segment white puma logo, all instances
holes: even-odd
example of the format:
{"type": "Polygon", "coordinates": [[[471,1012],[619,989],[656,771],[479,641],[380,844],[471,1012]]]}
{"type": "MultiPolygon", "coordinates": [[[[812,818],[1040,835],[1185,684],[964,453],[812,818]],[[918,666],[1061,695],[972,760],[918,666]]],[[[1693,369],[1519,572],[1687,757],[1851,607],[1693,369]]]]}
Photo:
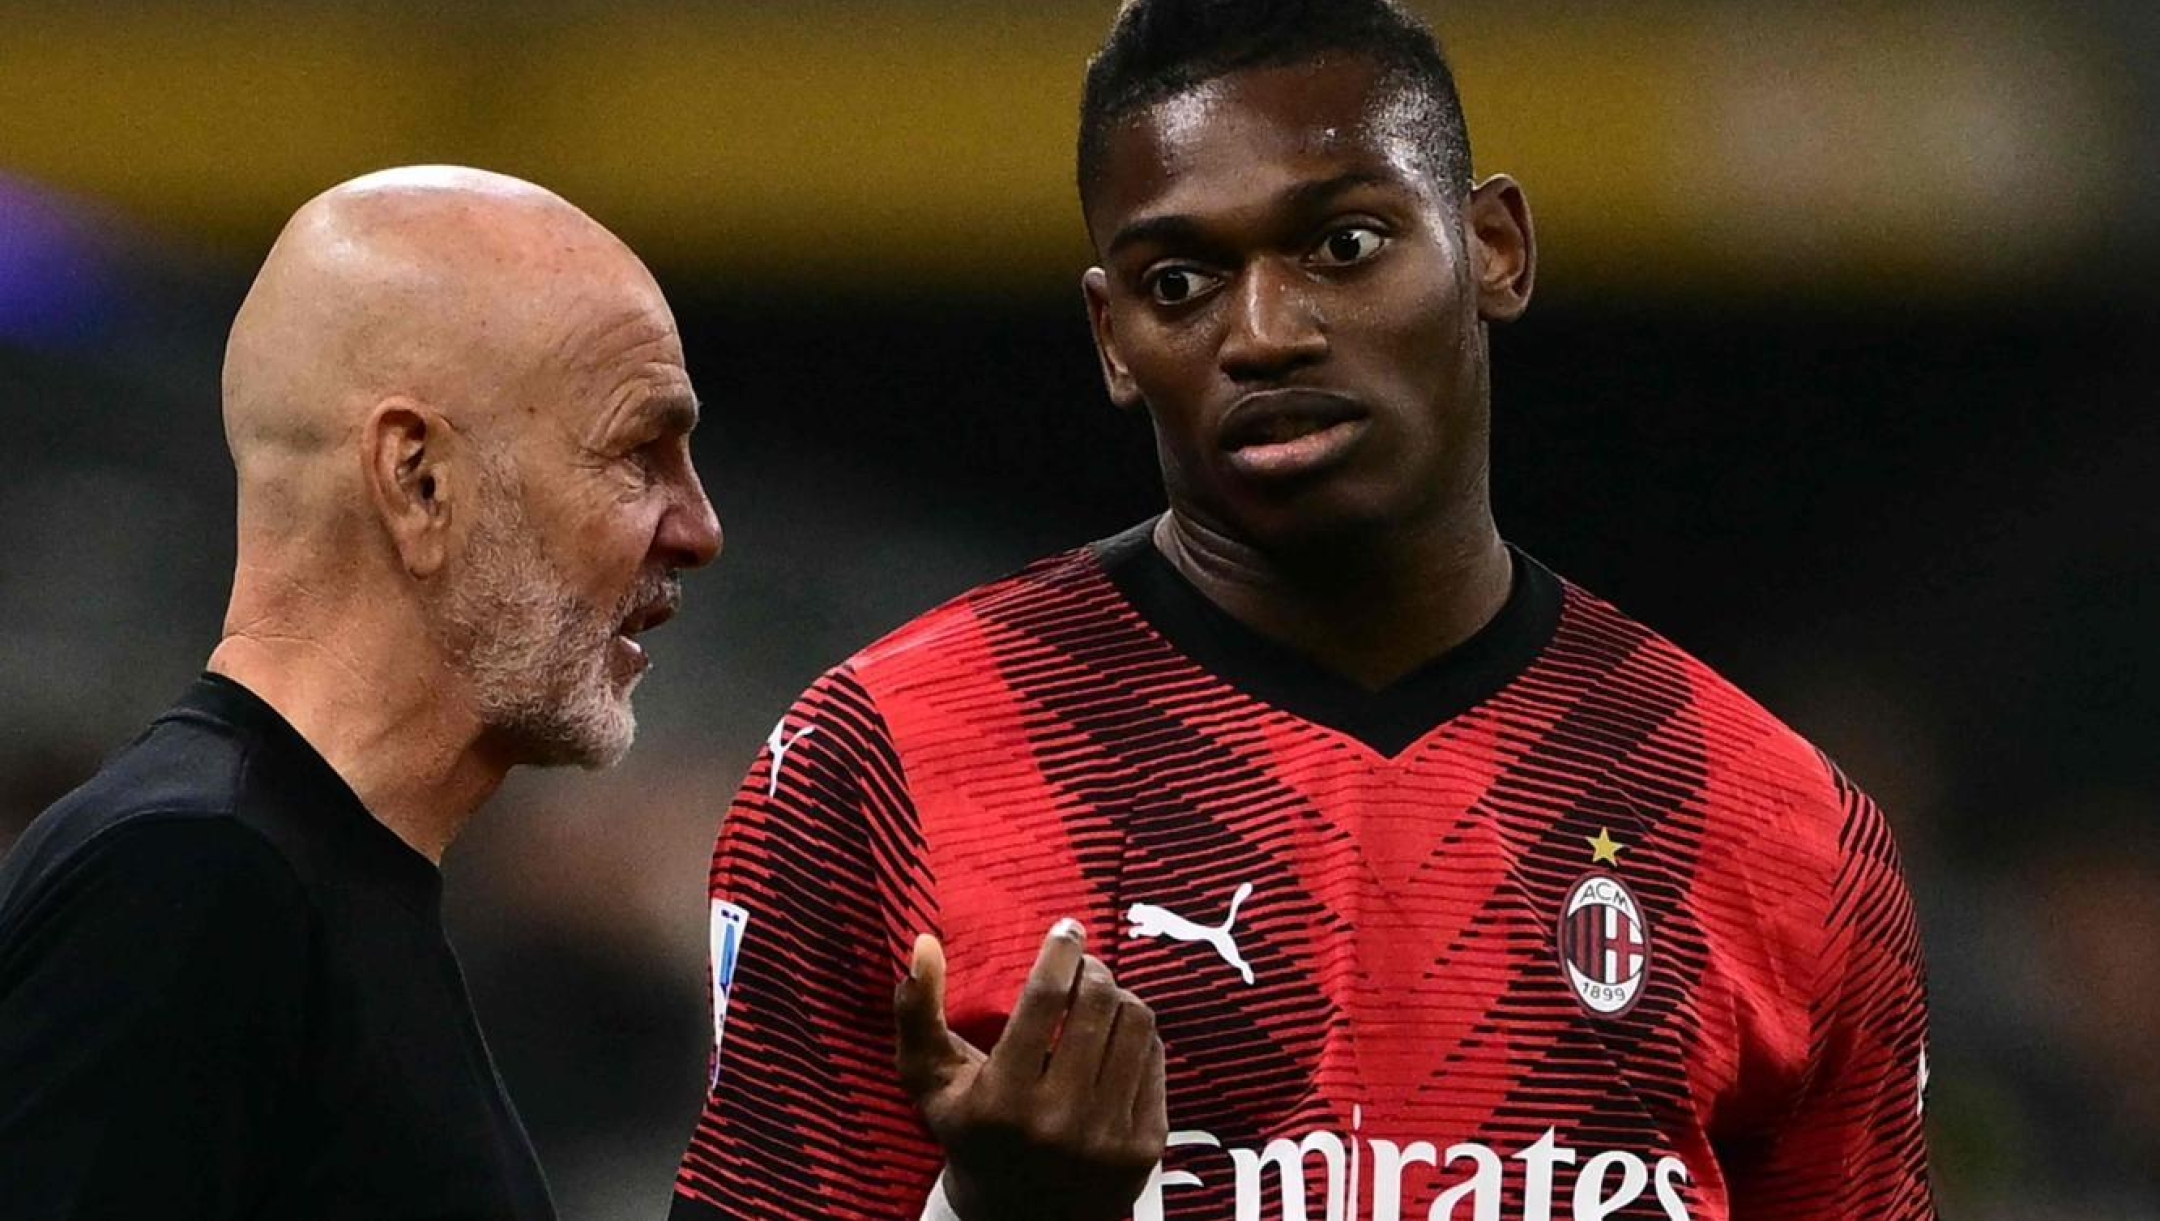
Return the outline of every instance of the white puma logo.
{"type": "Polygon", "coordinates": [[[785,717],[773,727],[766,743],[771,753],[771,763],[768,775],[768,797],[776,797],[786,755],[795,745],[815,732],[815,725],[805,726],[791,737],[785,735],[785,717]]]}
{"type": "Polygon", "coordinates": [[[1245,882],[1238,886],[1230,902],[1228,914],[1220,927],[1203,926],[1164,908],[1152,904],[1136,903],[1129,906],[1125,914],[1130,926],[1128,936],[1137,938],[1166,936],[1176,941],[1205,943],[1213,947],[1226,963],[1238,971],[1247,985],[1254,984],[1254,972],[1241,956],[1230,931],[1234,924],[1241,906],[1254,890],[1253,883],[1245,882]]]}

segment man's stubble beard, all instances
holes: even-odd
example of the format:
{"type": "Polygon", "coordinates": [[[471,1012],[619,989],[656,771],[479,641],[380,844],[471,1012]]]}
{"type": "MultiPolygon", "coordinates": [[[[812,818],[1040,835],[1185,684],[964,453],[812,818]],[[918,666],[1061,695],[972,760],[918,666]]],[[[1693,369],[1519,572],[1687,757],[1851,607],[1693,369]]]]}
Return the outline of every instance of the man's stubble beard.
{"type": "Polygon", "coordinates": [[[578,596],[546,553],[525,515],[515,474],[490,468],[483,479],[481,516],[468,543],[463,571],[446,587],[437,609],[440,641],[468,682],[480,721],[492,736],[508,743],[520,764],[608,768],[624,757],[637,729],[629,697],[634,678],[619,689],[610,668],[611,643],[617,629],[634,608],[656,599],[668,578],[641,579],[619,605],[602,612],[578,596]]]}

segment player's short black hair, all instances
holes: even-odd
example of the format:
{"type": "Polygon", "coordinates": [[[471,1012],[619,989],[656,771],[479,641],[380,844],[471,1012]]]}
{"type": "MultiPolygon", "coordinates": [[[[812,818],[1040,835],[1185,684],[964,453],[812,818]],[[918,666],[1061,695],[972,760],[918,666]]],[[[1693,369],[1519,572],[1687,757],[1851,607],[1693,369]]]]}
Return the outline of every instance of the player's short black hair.
{"type": "Polygon", "coordinates": [[[1452,200],[1464,197],[1471,181],[1470,144],[1456,84],[1438,40],[1428,26],[1394,0],[1125,0],[1102,47],[1088,63],[1081,107],[1077,160],[1079,188],[1084,208],[1117,124],[1135,111],[1194,86],[1243,69],[1304,64],[1332,55],[1363,57],[1379,65],[1391,85],[1422,101],[1429,167],[1452,200]]]}

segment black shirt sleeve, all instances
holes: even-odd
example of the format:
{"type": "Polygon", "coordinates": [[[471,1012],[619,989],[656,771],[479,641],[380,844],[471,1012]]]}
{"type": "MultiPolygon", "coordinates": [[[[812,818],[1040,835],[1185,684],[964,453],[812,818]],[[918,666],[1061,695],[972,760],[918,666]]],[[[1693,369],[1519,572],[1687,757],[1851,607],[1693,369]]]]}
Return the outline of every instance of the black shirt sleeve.
{"type": "Polygon", "coordinates": [[[309,908],[289,865],[255,831],[222,818],[145,816],[100,834],[28,889],[0,930],[0,1177],[10,1221],[151,1216],[189,1221],[242,1215],[259,1197],[262,1169],[275,1157],[277,1123],[299,1065],[307,992],[309,908]]]}

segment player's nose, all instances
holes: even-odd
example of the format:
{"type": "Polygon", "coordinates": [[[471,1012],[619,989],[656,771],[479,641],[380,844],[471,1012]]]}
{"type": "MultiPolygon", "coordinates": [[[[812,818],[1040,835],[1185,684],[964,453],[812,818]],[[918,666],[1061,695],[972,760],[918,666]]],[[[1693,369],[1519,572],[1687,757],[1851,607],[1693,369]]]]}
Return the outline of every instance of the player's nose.
{"type": "Polygon", "coordinates": [[[1319,360],[1329,350],[1326,332],[1314,303],[1306,292],[1298,269],[1280,267],[1272,260],[1258,261],[1229,286],[1228,319],[1218,355],[1220,366],[1233,380],[1247,381],[1279,376],[1282,372],[1319,360]]]}

